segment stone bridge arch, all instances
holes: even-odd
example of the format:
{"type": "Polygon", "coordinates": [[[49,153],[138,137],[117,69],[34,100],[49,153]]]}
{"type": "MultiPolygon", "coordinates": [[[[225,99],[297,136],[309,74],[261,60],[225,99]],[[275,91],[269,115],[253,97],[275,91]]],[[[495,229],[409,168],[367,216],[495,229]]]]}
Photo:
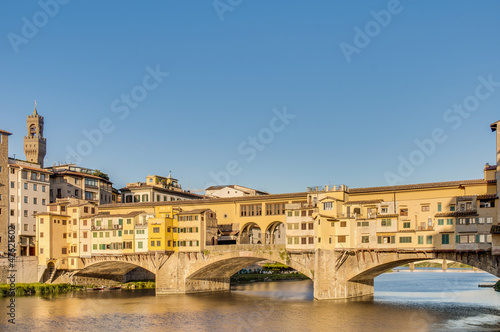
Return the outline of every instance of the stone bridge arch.
{"type": "Polygon", "coordinates": [[[486,251],[468,252],[455,252],[418,252],[366,253],[351,253],[351,276],[347,276],[349,281],[357,281],[373,279],[383,273],[402,265],[432,259],[440,259],[452,261],[469,265],[496,276],[500,278],[500,257],[491,255],[491,252],[486,251]],[[360,265],[360,255],[364,255],[363,260],[360,265]],[[356,259],[356,266],[352,263],[356,259]],[[365,256],[369,256],[367,260],[365,256]]]}
{"type": "Polygon", "coordinates": [[[464,263],[490,273],[496,276],[500,276],[500,256],[491,255],[491,251],[460,252],[454,251],[428,251],[406,250],[348,250],[340,251],[318,250],[316,254],[318,262],[323,262],[315,267],[314,295],[315,299],[333,299],[348,298],[373,294],[374,278],[391,269],[404,264],[433,259],[444,259],[464,263]]]}
{"type": "Polygon", "coordinates": [[[106,279],[115,279],[119,276],[123,276],[137,269],[148,272],[150,276],[154,278],[158,271],[166,262],[173,253],[161,253],[155,252],[153,253],[121,255],[94,256],[90,258],[80,258],[82,268],[74,274],[75,276],[86,277],[92,277],[106,279]]]}
{"type": "Polygon", "coordinates": [[[285,246],[267,245],[234,245],[232,246],[208,246],[204,253],[176,253],[159,272],[157,276],[157,294],[182,293],[191,293],[215,291],[228,291],[230,287],[230,277],[242,269],[250,265],[261,261],[268,260],[284,264],[305,275],[310,279],[314,279],[314,253],[308,253],[293,254],[286,252],[285,246]]]}
{"type": "Polygon", "coordinates": [[[314,279],[312,262],[308,261],[302,257],[304,255],[291,255],[284,250],[284,246],[265,246],[265,248],[260,248],[263,246],[249,246],[240,250],[229,250],[225,251],[215,247],[217,249],[211,252],[207,255],[205,260],[193,265],[188,273],[187,279],[222,278],[228,278],[247,266],[263,261],[268,260],[283,264],[309,277],[307,278],[314,279]]]}

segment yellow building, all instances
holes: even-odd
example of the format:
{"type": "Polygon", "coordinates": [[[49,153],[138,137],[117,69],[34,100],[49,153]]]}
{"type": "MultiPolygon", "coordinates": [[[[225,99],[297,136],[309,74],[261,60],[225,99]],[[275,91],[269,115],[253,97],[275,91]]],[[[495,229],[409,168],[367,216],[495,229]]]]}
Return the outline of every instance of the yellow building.
{"type": "Polygon", "coordinates": [[[81,269],[79,257],[90,257],[91,253],[90,231],[91,217],[96,214],[97,208],[94,203],[89,202],[76,199],[66,199],[48,205],[48,212],[37,213],[36,217],[37,223],[37,232],[36,239],[39,265],[50,268],[65,269],[81,269]]]}
{"type": "Polygon", "coordinates": [[[143,252],[146,247],[147,234],[141,232],[147,230],[146,226],[149,218],[154,216],[142,211],[134,211],[136,212],[110,214],[106,213],[102,213],[92,218],[92,256],[101,255],[112,255],[131,254],[137,252],[143,252]]]}
{"type": "Polygon", "coordinates": [[[154,218],[149,219],[148,226],[148,245],[149,251],[177,251],[178,235],[176,216],[179,211],[178,208],[171,206],[157,206],[155,209],[156,214],[154,218]]]}
{"type": "Polygon", "coordinates": [[[177,215],[178,234],[179,238],[177,244],[178,251],[185,252],[204,252],[206,245],[216,245],[218,233],[216,213],[209,209],[197,209],[179,212],[177,215]]]}

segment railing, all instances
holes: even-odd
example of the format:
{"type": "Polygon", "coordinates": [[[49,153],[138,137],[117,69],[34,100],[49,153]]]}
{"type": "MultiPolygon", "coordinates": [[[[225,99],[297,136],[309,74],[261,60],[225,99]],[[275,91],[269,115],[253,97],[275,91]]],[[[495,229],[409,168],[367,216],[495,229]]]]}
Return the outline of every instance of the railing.
{"type": "Polygon", "coordinates": [[[291,210],[308,209],[313,209],[317,208],[317,204],[313,203],[291,203],[289,204],[285,204],[285,210],[291,210]]]}
{"type": "Polygon", "coordinates": [[[307,188],[307,192],[323,192],[344,191],[348,191],[349,188],[345,185],[341,184],[342,185],[331,185],[321,186],[309,187],[307,188]]]}
{"type": "Polygon", "coordinates": [[[123,225],[113,225],[112,229],[107,226],[91,226],[91,230],[94,231],[111,230],[121,230],[123,229],[123,225]]]}

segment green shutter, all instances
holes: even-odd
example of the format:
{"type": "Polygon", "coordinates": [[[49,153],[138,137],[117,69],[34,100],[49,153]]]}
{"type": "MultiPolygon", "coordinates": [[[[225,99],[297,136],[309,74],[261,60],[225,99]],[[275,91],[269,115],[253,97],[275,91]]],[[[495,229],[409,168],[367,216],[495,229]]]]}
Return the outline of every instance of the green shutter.
{"type": "Polygon", "coordinates": [[[382,238],[383,237],[379,236],[377,238],[377,243],[380,244],[382,243],[382,238]]]}
{"type": "Polygon", "coordinates": [[[396,242],[395,237],[396,236],[391,236],[391,243],[395,243],[396,242]]]}
{"type": "Polygon", "coordinates": [[[459,235],[456,235],[455,243],[459,243],[459,235]]]}
{"type": "Polygon", "coordinates": [[[480,242],[479,238],[479,234],[476,234],[475,237],[475,242],[478,243],[480,242]]]}

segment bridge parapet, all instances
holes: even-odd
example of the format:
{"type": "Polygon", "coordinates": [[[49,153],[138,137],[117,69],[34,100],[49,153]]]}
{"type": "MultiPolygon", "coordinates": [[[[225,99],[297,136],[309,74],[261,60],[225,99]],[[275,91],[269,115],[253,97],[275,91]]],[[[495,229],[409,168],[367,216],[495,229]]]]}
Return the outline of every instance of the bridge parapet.
{"type": "Polygon", "coordinates": [[[206,252],[213,253],[219,253],[223,252],[223,253],[236,251],[240,252],[251,251],[267,251],[272,250],[270,251],[277,250],[279,251],[287,249],[285,245],[274,245],[268,244],[264,245],[250,244],[238,244],[236,245],[226,245],[210,246],[206,246],[206,252]]]}

